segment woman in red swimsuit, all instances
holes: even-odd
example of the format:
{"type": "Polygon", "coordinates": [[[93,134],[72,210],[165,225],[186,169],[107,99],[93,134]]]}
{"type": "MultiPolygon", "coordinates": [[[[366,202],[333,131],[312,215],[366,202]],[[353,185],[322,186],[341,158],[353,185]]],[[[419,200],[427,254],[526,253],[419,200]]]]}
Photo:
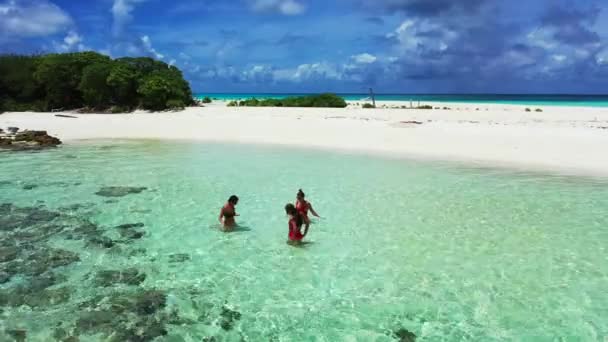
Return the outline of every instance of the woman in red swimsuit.
{"type": "Polygon", "coordinates": [[[299,245],[302,243],[302,239],[307,235],[308,229],[305,229],[304,233],[301,232],[301,228],[304,221],[302,215],[298,212],[293,204],[290,203],[285,206],[286,213],[289,217],[289,221],[288,225],[289,229],[288,239],[287,243],[293,245],[299,245]]]}
{"type": "Polygon", "coordinates": [[[224,231],[229,231],[233,229],[236,225],[235,216],[239,216],[236,212],[235,206],[238,204],[239,199],[236,195],[232,195],[227,202],[222,208],[219,215],[219,222],[223,224],[224,231]]]}
{"type": "Polygon", "coordinates": [[[316,217],[320,218],[320,217],[313,208],[311,203],[305,200],[305,195],[301,188],[297,194],[295,207],[300,214],[301,214],[306,225],[306,231],[310,225],[310,220],[308,216],[308,210],[316,217]]]}

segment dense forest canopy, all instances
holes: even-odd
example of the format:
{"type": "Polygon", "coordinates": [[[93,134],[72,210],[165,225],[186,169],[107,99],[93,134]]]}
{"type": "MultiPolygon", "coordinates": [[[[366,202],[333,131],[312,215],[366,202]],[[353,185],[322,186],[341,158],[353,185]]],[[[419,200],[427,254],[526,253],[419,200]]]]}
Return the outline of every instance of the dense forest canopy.
{"type": "Polygon", "coordinates": [[[0,111],[51,111],[55,109],[65,109],[88,108],[92,110],[101,111],[125,112],[140,108],[151,110],[182,108],[193,103],[192,92],[189,85],[178,68],[150,58],[134,58],[128,57],[115,59],[93,52],[80,52],[78,53],[52,54],[35,56],[6,55],[0,56],[0,111]]]}

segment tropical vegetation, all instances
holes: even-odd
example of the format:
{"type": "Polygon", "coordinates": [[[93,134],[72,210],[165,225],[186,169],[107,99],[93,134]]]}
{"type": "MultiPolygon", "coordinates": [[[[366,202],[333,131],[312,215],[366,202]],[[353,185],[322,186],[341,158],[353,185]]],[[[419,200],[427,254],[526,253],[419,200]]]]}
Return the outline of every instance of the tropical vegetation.
{"type": "Polygon", "coordinates": [[[227,106],[238,106],[271,107],[324,107],[345,108],[347,105],[346,101],[342,98],[334,94],[327,93],[325,94],[295,97],[288,97],[281,99],[265,99],[259,100],[255,98],[239,101],[231,101],[227,106]]]}
{"type": "Polygon", "coordinates": [[[188,82],[184,79],[181,71],[174,66],[146,57],[135,58],[129,57],[114,59],[95,52],[38,55],[34,56],[4,55],[0,56],[0,111],[47,111],[86,108],[96,111],[124,112],[140,108],[150,110],[160,110],[182,108],[193,103],[192,93],[188,82]]]}

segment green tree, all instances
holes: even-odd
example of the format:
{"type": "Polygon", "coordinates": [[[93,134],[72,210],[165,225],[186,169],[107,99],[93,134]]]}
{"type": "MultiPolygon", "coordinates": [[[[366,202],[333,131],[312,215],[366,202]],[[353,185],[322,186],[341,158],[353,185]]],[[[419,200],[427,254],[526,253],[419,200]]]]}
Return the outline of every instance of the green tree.
{"type": "Polygon", "coordinates": [[[78,103],[80,95],[76,90],[76,86],[74,83],[74,72],[71,68],[68,61],[68,56],[54,54],[43,56],[40,59],[34,76],[36,80],[45,90],[45,109],[50,110],[56,108],[74,107],[78,103]]]}
{"type": "Polygon", "coordinates": [[[39,110],[43,108],[37,108],[41,103],[40,99],[44,94],[43,89],[36,81],[33,74],[36,69],[36,57],[9,55],[4,56],[0,56],[0,103],[2,103],[5,110],[23,111],[32,110],[39,110]]]}
{"type": "Polygon", "coordinates": [[[72,109],[85,105],[99,109],[106,109],[111,106],[116,110],[130,110],[140,105],[147,109],[160,110],[168,108],[179,108],[193,103],[192,93],[189,85],[178,68],[150,58],[122,58],[113,60],[106,56],[93,52],[81,52],[64,54],[52,54],[37,56],[0,56],[0,110],[49,110],[57,108],[72,109]]]}
{"type": "Polygon", "coordinates": [[[171,92],[171,85],[166,79],[159,75],[152,75],[144,79],[138,90],[139,95],[142,97],[142,105],[144,109],[157,110],[162,110],[166,108],[166,104],[171,92]]]}
{"type": "Polygon", "coordinates": [[[104,109],[109,106],[112,94],[112,88],[109,86],[107,81],[113,66],[107,62],[102,62],[98,63],[92,64],[83,69],[83,74],[78,88],[82,94],[85,106],[100,109],[104,109]]]}
{"type": "Polygon", "coordinates": [[[138,105],[137,81],[138,77],[136,70],[128,64],[119,61],[115,61],[112,66],[112,68],[108,76],[107,81],[108,86],[112,89],[112,96],[114,102],[124,106],[133,107],[138,105]]]}
{"type": "Polygon", "coordinates": [[[41,57],[34,75],[35,79],[46,89],[46,109],[49,110],[55,108],[77,108],[83,105],[83,100],[82,95],[78,88],[82,78],[84,68],[92,64],[100,62],[109,62],[111,58],[94,52],[78,52],[80,53],[56,54],[45,55],[41,57]]]}

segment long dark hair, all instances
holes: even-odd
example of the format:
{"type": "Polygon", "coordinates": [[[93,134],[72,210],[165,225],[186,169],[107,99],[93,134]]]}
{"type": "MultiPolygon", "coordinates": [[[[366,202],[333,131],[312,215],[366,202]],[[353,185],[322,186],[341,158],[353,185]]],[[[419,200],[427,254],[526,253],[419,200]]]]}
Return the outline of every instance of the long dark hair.
{"type": "Polygon", "coordinates": [[[236,205],[238,203],[239,199],[236,195],[232,195],[228,200],[228,202],[234,205],[236,205]]]}
{"type": "Polygon", "coordinates": [[[299,189],[297,194],[297,198],[305,199],[305,193],[301,190],[303,189],[299,189]]]}
{"type": "Polygon", "coordinates": [[[298,227],[302,226],[303,223],[303,219],[299,212],[298,212],[293,204],[289,203],[285,206],[285,208],[286,214],[291,215],[296,221],[296,223],[298,227]]]}

